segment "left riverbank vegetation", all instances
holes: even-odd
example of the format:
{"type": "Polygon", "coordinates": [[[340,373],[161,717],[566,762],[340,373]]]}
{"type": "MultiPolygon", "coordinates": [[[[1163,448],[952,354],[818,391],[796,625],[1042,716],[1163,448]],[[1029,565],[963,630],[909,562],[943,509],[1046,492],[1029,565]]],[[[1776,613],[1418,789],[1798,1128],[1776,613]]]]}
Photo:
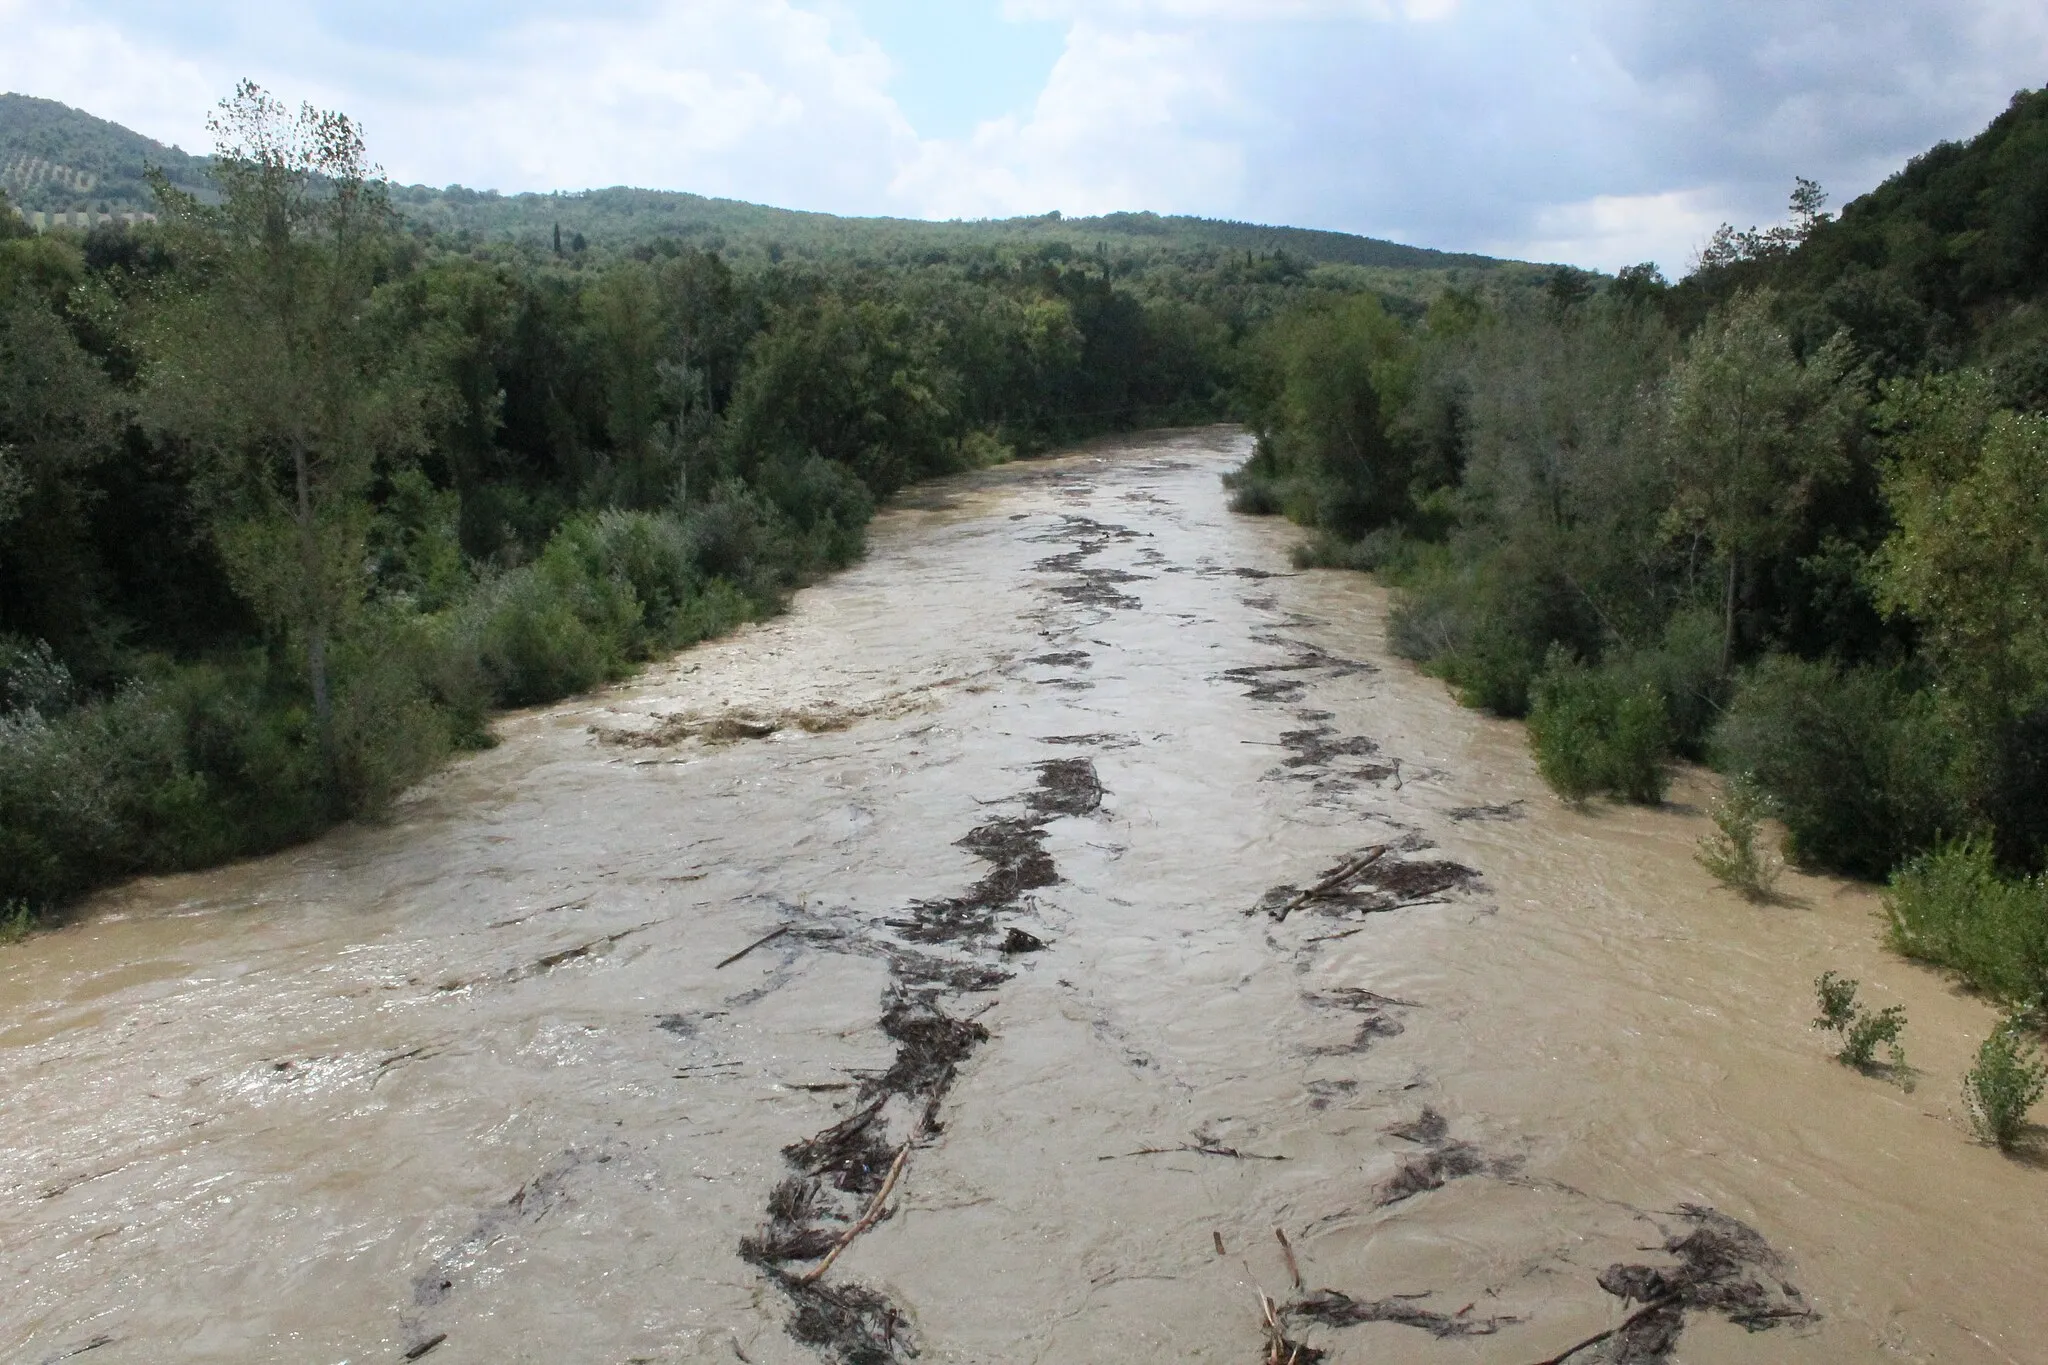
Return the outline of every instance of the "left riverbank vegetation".
{"type": "Polygon", "coordinates": [[[1783,821],[1789,856],[1810,868],[1891,879],[1892,943],[1950,969],[2039,1027],[2048,998],[2048,586],[2048,92],[2021,92],[1979,137],[1937,146],[1836,215],[1819,185],[1799,180],[1782,226],[1717,232],[1676,284],[1646,263],[1607,279],[1560,269],[1545,292],[1447,289],[1411,324],[1364,298],[1300,300],[1249,342],[1258,364],[1242,386],[1259,444],[1230,482],[1240,511],[1283,513],[1311,529],[1301,562],[1376,570],[1396,587],[1393,646],[1444,678],[1468,705],[1527,719],[1540,770],[1566,798],[1662,799],[1662,766],[1675,757],[1707,762],[1739,781],[1738,839],[1711,855],[1746,891],[1762,896],[1767,855],[1750,841],[1762,812],[1783,821]]]}
{"type": "Polygon", "coordinates": [[[875,505],[909,483],[1116,430],[1228,417],[1245,336],[1305,297],[1385,297],[1396,314],[1438,275],[1311,262],[1277,251],[1171,238],[1139,254],[964,226],[837,254],[787,252],[740,230],[694,243],[655,233],[494,238],[405,215],[348,118],[286,104],[245,83],[215,113],[216,157],[155,184],[156,222],[37,234],[0,201],[0,921],[12,935],[98,884],[270,850],[388,805],[453,751],[488,744],[492,709],[546,702],[623,676],[637,663],[776,611],[795,587],[858,556],[875,505]]]}

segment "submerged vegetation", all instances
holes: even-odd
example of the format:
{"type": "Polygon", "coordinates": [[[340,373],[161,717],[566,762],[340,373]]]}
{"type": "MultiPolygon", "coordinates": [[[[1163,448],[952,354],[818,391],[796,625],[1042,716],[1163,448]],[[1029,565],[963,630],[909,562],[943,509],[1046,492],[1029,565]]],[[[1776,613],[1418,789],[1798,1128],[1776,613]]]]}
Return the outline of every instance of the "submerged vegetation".
{"type": "Polygon", "coordinates": [[[1465,703],[1528,721],[1540,771],[1566,799],[1661,800],[1666,762],[1689,757],[1741,776],[1706,861],[1716,876],[1755,896],[1769,885],[1760,817],[1781,820],[1797,863],[1877,879],[1900,869],[1891,900],[1894,942],[1905,951],[1952,967],[1993,998],[2035,1008],[2048,988],[2048,900],[2036,878],[2048,859],[2048,424],[2048,92],[2022,92],[1979,138],[1937,147],[1833,217],[1817,184],[1799,181],[1786,225],[1717,234],[1677,284],[1645,264],[1608,280],[1560,269],[1545,293],[1449,288],[1412,324],[1361,300],[1300,299],[1255,338],[1256,374],[1243,385],[1260,444],[1230,485],[1240,511],[1284,513],[1312,530],[1301,562],[1379,570],[1397,589],[1392,644],[1448,681],[1465,703]]]}
{"type": "Polygon", "coordinates": [[[2018,1147],[2027,1134],[2027,1114],[2048,1090],[2048,1067],[2024,1033],[2021,1019],[2007,1018],[1980,1047],[1973,1066],[1965,1075],[1963,1090],[1966,1112],[1978,1138],[2008,1152],[2018,1147]]]}
{"type": "Polygon", "coordinates": [[[1755,902],[1770,900],[1783,863],[1767,846],[1764,821],[1773,814],[1771,801],[1748,774],[1738,773],[1728,781],[1725,791],[1709,810],[1716,832],[1699,840],[1696,861],[1720,882],[1755,902]]]}
{"type": "Polygon", "coordinates": [[[1859,982],[1828,971],[1814,982],[1819,1013],[1813,1022],[1815,1028],[1837,1034],[1841,1040],[1836,1060],[1862,1071],[1874,1066],[1877,1047],[1887,1047],[1893,1073],[1904,1072],[1905,1054],[1901,1040],[1906,1024],[1905,1008],[1894,1005],[1873,1012],[1857,1001],[1859,982]]]}

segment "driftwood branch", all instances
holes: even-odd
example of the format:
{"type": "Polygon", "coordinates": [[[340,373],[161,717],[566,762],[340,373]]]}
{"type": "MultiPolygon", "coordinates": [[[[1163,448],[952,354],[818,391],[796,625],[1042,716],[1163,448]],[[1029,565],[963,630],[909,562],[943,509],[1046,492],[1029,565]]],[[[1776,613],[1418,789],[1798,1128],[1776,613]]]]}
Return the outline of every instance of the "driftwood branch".
{"type": "Polygon", "coordinates": [[[1379,845],[1350,860],[1314,886],[1300,893],[1273,913],[1272,917],[1277,922],[1282,922],[1296,909],[1313,900],[1326,895],[1352,880],[1383,857],[1388,851],[1388,845],[1379,845]]]}
{"type": "Polygon", "coordinates": [[[1305,1287],[1294,1250],[1283,1229],[1276,1227],[1273,1232],[1283,1251],[1286,1265],[1297,1293],[1304,1292],[1305,1287]]]}
{"type": "Polygon", "coordinates": [[[749,944],[737,952],[717,963],[714,970],[719,970],[740,960],[755,950],[789,933],[792,926],[784,925],[749,944]]]}
{"type": "Polygon", "coordinates": [[[907,1141],[899,1150],[882,1186],[861,1219],[852,1225],[817,1266],[800,1277],[800,1283],[810,1284],[821,1278],[832,1266],[849,1245],[878,1221],[888,1198],[900,1178],[913,1144],[907,1141]]]}
{"type": "Polygon", "coordinates": [[[1678,1302],[1679,1295],[1671,1294],[1650,1302],[1615,1326],[1582,1340],[1561,1353],[1537,1362],[1536,1365],[1564,1365],[1570,1358],[1591,1347],[1618,1335],[1657,1312],[1678,1302]]]}

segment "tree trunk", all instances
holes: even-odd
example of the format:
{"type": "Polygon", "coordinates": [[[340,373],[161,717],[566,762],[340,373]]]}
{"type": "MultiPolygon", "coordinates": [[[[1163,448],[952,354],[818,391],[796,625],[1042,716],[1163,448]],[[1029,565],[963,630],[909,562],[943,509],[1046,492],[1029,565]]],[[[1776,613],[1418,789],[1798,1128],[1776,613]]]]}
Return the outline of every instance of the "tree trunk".
{"type": "Polygon", "coordinates": [[[313,696],[317,742],[320,748],[326,800],[331,810],[339,807],[339,762],[327,657],[327,621],[322,599],[320,553],[312,506],[309,463],[303,444],[294,447],[297,525],[301,564],[302,627],[305,633],[309,681],[313,696]]]}
{"type": "Polygon", "coordinates": [[[1725,676],[1731,671],[1735,636],[1735,621],[1739,568],[1739,558],[1731,553],[1728,564],[1724,597],[1724,637],[1721,658],[1721,673],[1725,676]]]}

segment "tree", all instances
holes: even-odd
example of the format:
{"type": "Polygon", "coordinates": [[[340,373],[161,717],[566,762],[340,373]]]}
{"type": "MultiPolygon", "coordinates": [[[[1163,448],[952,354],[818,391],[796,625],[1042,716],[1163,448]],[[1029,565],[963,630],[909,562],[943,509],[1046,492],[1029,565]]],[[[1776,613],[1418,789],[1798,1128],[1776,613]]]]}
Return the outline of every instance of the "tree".
{"type": "Polygon", "coordinates": [[[1736,634],[1736,610],[1745,569],[1782,552],[1793,536],[1816,487],[1845,467],[1842,445],[1860,400],[1845,336],[1836,335],[1802,365],[1787,335],[1772,319],[1769,292],[1741,292],[1695,333],[1667,382],[1668,452],[1675,497],[1665,525],[1675,536],[1694,532],[1710,545],[1723,574],[1723,671],[1732,663],[1736,634]]]}
{"type": "Polygon", "coordinates": [[[1945,691],[1961,705],[1972,733],[1990,737],[2048,699],[2048,625],[2041,608],[2048,599],[2048,418],[1997,410],[1991,381],[1978,371],[1888,383],[1879,412],[1890,450],[1882,487],[1896,524],[1872,565],[1879,601],[1886,610],[1912,617],[1945,691]]]}
{"type": "MultiPolygon", "coordinates": [[[[114,451],[119,425],[116,396],[101,365],[78,345],[72,331],[27,277],[20,260],[0,259],[0,630],[48,640],[74,660],[102,624],[93,601],[94,564],[89,548],[92,495],[85,476],[114,451]]],[[[0,246],[8,256],[42,255],[69,250],[56,242],[27,241],[0,246]]]]}
{"type": "Polygon", "coordinates": [[[223,202],[212,208],[157,177],[156,190],[193,261],[199,285],[167,300],[157,320],[154,392],[164,425],[204,452],[216,537],[235,588],[302,649],[331,804],[341,804],[330,648],[363,600],[370,486],[380,454],[408,451],[418,440],[419,410],[401,347],[382,333],[372,305],[378,270],[386,261],[392,221],[382,172],[369,163],[360,130],[345,114],[302,106],[296,113],[252,82],[243,81],[208,121],[217,141],[214,173],[223,202]]]}

